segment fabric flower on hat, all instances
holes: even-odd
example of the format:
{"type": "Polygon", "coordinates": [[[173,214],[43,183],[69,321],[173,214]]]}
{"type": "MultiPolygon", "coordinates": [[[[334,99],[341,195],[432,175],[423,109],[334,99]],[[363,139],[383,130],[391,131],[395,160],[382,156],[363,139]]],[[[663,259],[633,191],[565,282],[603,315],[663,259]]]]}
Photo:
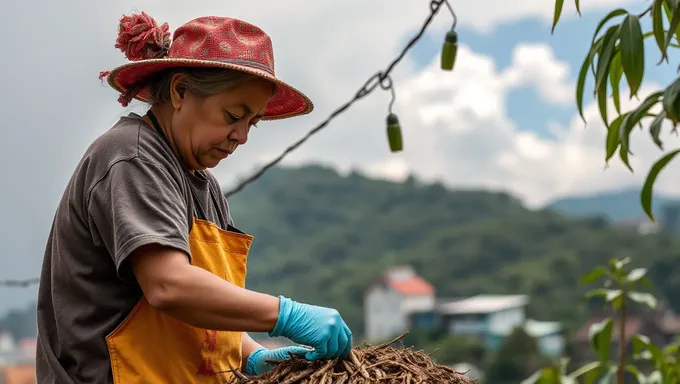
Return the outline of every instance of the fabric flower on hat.
{"type": "Polygon", "coordinates": [[[120,19],[118,36],[115,46],[123,52],[128,60],[135,61],[147,59],[160,58],[166,56],[170,45],[170,36],[168,23],[164,23],[159,27],[154,19],[144,12],[140,14],[125,15],[120,19]]]}

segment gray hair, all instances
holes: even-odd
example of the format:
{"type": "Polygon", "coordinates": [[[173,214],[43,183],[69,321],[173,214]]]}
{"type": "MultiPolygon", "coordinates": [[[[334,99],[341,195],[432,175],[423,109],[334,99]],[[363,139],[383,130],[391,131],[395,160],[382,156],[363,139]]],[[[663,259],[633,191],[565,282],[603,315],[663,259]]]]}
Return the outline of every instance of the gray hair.
{"type": "Polygon", "coordinates": [[[164,104],[170,102],[171,81],[174,75],[178,73],[185,74],[180,85],[183,91],[191,93],[199,97],[207,97],[230,89],[254,79],[260,79],[259,77],[240,71],[222,68],[204,68],[181,67],[177,68],[172,68],[161,72],[148,81],[151,95],[149,102],[152,105],[164,104]]]}

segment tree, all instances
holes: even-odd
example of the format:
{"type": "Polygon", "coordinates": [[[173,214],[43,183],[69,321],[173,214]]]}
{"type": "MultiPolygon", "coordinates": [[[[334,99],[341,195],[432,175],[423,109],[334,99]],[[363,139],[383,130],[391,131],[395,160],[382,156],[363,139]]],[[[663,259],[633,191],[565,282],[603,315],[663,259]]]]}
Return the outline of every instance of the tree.
{"type": "MultiPolygon", "coordinates": [[[[645,39],[653,37],[660,53],[660,59],[657,65],[668,64],[669,49],[673,47],[677,48],[680,41],[680,0],[652,0],[650,5],[640,13],[635,13],[622,8],[617,8],[606,15],[597,26],[594,32],[590,47],[582,63],[576,87],[576,103],[583,121],[583,102],[588,72],[591,72],[594,80],[594,93],[596,97],[601,118],[607,128],[606,149],[605,161],[607,162],[618,152],[621,161],[633,172],[629,163],[630,147],[630,134],[637,124],[642,130],[642,121],[651,119],[649,126],[649,135],[656,145],[663,151],[664,147],[660,137],[664,122],[671,122],[671,132],[675,132],[680,121],[680,76],[663,89],[653,92],[642,101],[637,108],[627,111],[621,111],[619,86],[624,76],[630,91],[629,98],[637,97],[642,84],[647,63],[645,63],[645,39]],[[607,107],[610,95],[615,108],[616,116],[609,116],[607,107]],[[642,22],[647,16],[651,21],[651,31],[643,31],[642,22]]],[[[652,210],[652,194],[653,186],[658,175],[673,159],[680,151],[680,147],[668,151],[654,163],[648,173],[640,194],[640,200],[643,209],[650,219],[655,220],[652,210]]],[[[564,0],[556,0],[552,30],[554,32],[562,12],[564,0]]],[[[580,0],[574,0],[577,11],[580,16],[580,0]]]]}
{"type": "Polygon", "coordinates": [[[629,362],[626,338],[626,320],[630,306],[636,304],[655,309],[658,300],[650,293],[641,291],[642,285],[651,290],[652,286],[646,276],[648,271],[644,268],[627,269],[631,258],[611,259],[608,264],[594,268],[582,278],[582,284],[588,284],[603,280],[603,288],[594,289],[587,293],[586,298],[599,298],[614,310],[614,315],[592,325],[589,330],[590,344],[598,359],[583,366],[567,374],[569,359],[564,358],[554,365],[537,371],[521,384],[575,384],[581,382],[589,384],[600,378],[599,383],[611,383],[624,384],[624,377],[629,376],[642,384],[680,384],[680,360],[677,355],[680,350],[680,342],[674,342],[667,345],[655,345],[646,335],[634,334],[631,339],[633,350],[633,359],[629,362]],[[612,354],[612,347],[616,331],[618,335],[618,350],[612,354]],[[640,366],[649,367],[646,373],[640,366]]]}

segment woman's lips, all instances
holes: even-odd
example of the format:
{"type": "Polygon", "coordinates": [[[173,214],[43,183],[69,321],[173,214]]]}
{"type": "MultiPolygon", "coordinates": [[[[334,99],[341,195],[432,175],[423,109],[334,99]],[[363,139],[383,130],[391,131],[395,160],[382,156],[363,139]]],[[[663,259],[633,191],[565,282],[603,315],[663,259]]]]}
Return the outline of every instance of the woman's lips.
{"type": "Polygon", "coordinates": [[[232,152],[231,150],[225,150],[218,148],[216,148],[216,149],[218,153],[221,158],[225,158],[229,156],[232,152]]]}

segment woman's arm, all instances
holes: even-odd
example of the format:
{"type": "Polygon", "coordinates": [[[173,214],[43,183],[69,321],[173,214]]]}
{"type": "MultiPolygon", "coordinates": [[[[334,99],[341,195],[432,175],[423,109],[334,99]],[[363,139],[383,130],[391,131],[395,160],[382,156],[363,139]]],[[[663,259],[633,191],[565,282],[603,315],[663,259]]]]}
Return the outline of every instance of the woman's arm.
{"type": "Polygon", "coordinates": [[[236,286],[201,268],[190,264],[188,256],[183,252],[173,248],[150,244],[139,248],[131,255],[131,264],[133,272],[147,299],[152,306],[182,321],[197,327],[207,329],[252,332],[270,332],[277,322],[279,311],[279,299],[273,296],[247,290],[236,286]]]}

